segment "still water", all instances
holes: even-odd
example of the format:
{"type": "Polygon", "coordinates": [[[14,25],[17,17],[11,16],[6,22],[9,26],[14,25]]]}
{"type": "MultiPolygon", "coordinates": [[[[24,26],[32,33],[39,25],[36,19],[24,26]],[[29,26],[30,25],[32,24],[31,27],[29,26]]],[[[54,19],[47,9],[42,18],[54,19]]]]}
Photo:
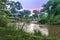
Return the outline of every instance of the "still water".
{"type": "Polygon", "coordinates": [[[56,37],[56,36],[60,37],[60,25],[47,25],[47,26],[49,30],[49,36],[52,36],[56,37]]]}

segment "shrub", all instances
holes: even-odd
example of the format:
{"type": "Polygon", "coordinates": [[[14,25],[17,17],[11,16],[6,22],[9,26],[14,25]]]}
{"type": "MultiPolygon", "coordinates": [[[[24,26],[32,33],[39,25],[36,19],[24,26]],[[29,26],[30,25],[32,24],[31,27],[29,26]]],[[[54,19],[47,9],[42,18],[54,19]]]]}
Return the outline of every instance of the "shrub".
{"type": "Polygon", "coordinates": [[[0,16],[0,26],[3,27],[7,26],[8,21],[6,17],[2,16],[0,16]]]}

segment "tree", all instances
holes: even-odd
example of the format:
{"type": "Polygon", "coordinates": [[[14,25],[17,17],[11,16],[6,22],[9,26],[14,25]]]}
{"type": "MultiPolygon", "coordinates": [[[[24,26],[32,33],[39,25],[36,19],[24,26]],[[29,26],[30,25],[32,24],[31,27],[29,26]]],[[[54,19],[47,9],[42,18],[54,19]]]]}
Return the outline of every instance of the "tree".
{"type": "Polygon", "coordinates": [[[23,19],[20,19],[24,22],[28,23],[30,21],[30,17],[29,16],[31,12],[28,10],[23,10],[22,12],[23,16],[22,14],[21,17],[23,19]]]}
{"type": "Polygon", "coordinates": [[[44,8],[45,10],[48,14],[47,20],[49,24],[51,24],[53,19],[55,18],[53,17],[60,15],[60,11],[59,13],[60,7],[60,0],[50,0],[47,2],[48,3],[44,5],[44,8]]]}
{"type": "Polygon", "coordinates": [[[33,18],[34,19],[38,21],[39,19],[39,14],[40,14],[39,10],[33,10],[33,13],[36,13],[32,15],[34,16],[32,16],[33,18]]]}
{"type": "Polygon", "coordinates": [[[9,4],[11,7],[10,6],[11,10],[10,9],[11,13],[17,13],[19,11],[16,11],[22,9],[22,6],[20,2],[15,2],[13,1],[9,4]]]}
{"type": "Polygon", "coordinates": [[[16,2],[15,4],[15,8],[19,10],[23,8],[20,2],[16,2]]]}
{"type": "Polygon", "coordinates": [[[10,6],[8,10],[9,10],[10,13],[8,14],[14,16],[15,14],[15,18],[16,17],[20,16],[17,14],[21,14],[20,11],[17,11],[23,8],[20,2],[16,1],[18,2],[11,1],[8,1],[7,5],[10,6]]]}
{"type": "Polygon", "coordinates": [[[47,12],[49,12],[50,13],[50,12],[53,12],[51,14],[54,14],[54,17],[55,15],[60,15],[59,10],[60,10],[60,3],[59,3],[60,1],[59,0],[51,0],[45,5],[45,8],[47,10],[47,12]],[[50,12],[49,12],[50,11],[50,12]]]}
{"type": "Polygon", "coordinates": [[[33,10],[33,13],[39,14],[39,11],[35,10],[33,10]]]}
{"type": "Polygon", "coordinates": [[[6,4],[7,0],[0,0],[0,27],[6,27],[8,23],[6,11],[7,11],[6,8],[6,4]]]}

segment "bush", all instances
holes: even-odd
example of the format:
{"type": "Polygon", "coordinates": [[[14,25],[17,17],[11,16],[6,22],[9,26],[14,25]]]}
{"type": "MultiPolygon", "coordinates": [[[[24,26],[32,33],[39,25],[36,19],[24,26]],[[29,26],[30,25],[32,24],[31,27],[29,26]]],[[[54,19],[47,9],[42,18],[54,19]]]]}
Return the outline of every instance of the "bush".
{"type": "Polygon", "coordinates": [[[59,15],[55,17],[53,22],[55,23],[53,24],[60,24],[60,15],[59,15]]]}
{"type": "Polygon", "coordinates": [[[52,19],[48,21],[49,23],[47,24],[52,24],[57,25],[55,24],[60,24],[60,15],[55,16],[53,19],[52,19]]]}
{"type": "Polygon", "coordinates": [[[8,22],[7,18],[3,16],[0,16],[0,26],[2,27],[6,27],[8,22]]]}

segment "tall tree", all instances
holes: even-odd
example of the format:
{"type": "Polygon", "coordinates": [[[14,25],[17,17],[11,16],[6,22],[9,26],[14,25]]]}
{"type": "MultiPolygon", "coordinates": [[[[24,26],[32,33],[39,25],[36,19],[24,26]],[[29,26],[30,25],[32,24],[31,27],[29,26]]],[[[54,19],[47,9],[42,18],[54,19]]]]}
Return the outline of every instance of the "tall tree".
{"type": "Polygon", "coordinates": [[[20,2],[16,2],[12,1],[7,4],[10,5],[10,9],[11,13],[17,13],[18,11],[16,10],[19,10],[23,8],[20,2]]]}
{"type": "Polygon", "coordinates": [[[0,15],[5,15],[6,13],[5,14],[6,8],[6,4],[7,0],[0,0],[0,15]]]}
{"type": "Polygon", "coordinates": [[[7,15],[14,16],[12,17],[16,18],[21,14],[23,14],[19,11],[17,10],[21,10],[23,8],[20,2],[16,1],[18,2],[10,1],[8,1],[7,5],[10,6],[8,10],[9,10],[9,14],[7,15]]]}
{"type": "Polygon", "coordinates": [[[60,0],[50,0],[47,2],[48,3],[44,5],[44,8],[45,10],[48,14],[48,20],[46,21],[50,21],[50,23],[53,21],[54,17],[60,15],[60,11],[59,13],[60,7],[60,0]]]}
{"type": "Polygon", "coordinates": [[[7,17],[6,10],[7,12],[6,8],[6,4],[7,0],[0,0],[0,27],[6,27],[8,22],[7,18],[6,15],[7,17]]]}

